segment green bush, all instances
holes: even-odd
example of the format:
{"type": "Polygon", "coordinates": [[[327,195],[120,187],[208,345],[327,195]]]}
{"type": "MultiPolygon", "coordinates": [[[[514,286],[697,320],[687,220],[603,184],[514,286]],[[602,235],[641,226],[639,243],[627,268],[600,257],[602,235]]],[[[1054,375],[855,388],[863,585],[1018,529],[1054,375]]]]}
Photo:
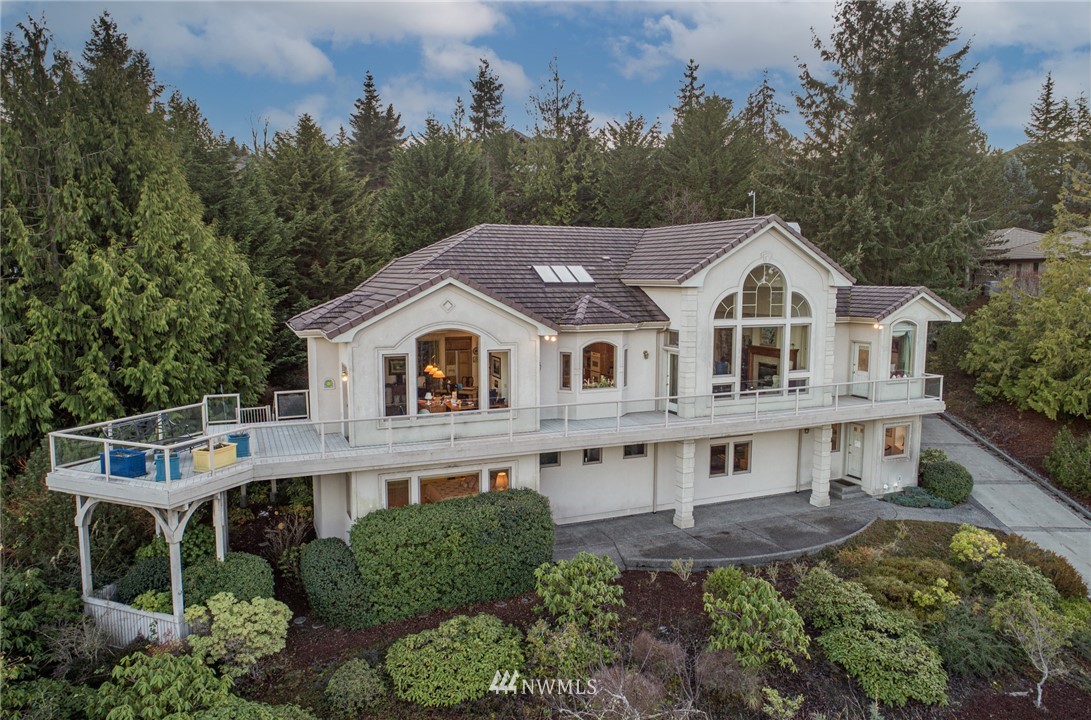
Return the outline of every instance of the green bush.
{"type": "Polygon", "coordinates": [[[172,593],[170,591],[160,592],[154,590],[150,590],[143,593],[132,600],[130,604],[133,608],[150,612],[171,613],[173,609],[172,593]]]}
{"type": "Polygon", "coordinates": [[[213,708],[189,716],[189,720],[319,720],[316,716],[306,709],[293,705],[271,705],[243,699],[232,695],[227,701],[213,708]]]}
{"type": "Polygon", "coordinates": [[[576,678],[587,677],[592,669],[607,665],[615,660],[613,651],[608,647],[575,624],[569,623],[553,627],[543,620],[539,620],[528,629],[525,644],[527,664],[534,669],[539,677],[576,678]]]}
{"type": "Polygon", "coordinates": [[[387,688],[380,672],[361,659],[351,659],[341,665],[332,675],[326,687],[325,693],[328,704],[335,716],[348,720],[359,717],[373,708],[387,696],[387,688]]]}
{"type": "Polygon", "coordinates": [[[703,603],[712,625],[709,647],[714,650],[733,650],[741,667],[759,667],[773,661],[785,669],[795,670],[794,655],[808,656],[809,639],[803,628],[803,621],[798,613],[769,582],[759,578],[749,577],[733,566],[715,569],[706,579],[704,585],[703,603]]]}
{"type": "Polygon", "coordinates": [[[921,465],[929,464],[931,463],[948,461],[949,458],[944,450],[936,448],[925,448],[920,451],[920,456],[919,460],[921,465]]]}
{"type": "Polygon", "coordinates": [[[977,582],[997,597],[1011,596],[1026,591],[1050,605],[1055,605],[1059,598],[1059,593],[1050,581],[1037,569],[1021,561],[1005,557],[999,557],[986,561],[977,576],[977,582]]]}
{"type": "Polygon", "coordinates": [[[1007,556],[1024,562],[1042,572],[1051,582],[1063,598],[1087,598],[1088,588],[1083,578],[1067,559],[1057,553],[1045,549],[1018,534],[1011,534],[1006,538],[1007,556]]]}
{"type": "Polygon", "coordinates": [[[536,590],[545,610],[560,624],[572,624],[592,632],[601,637],[610,633],[618,622],[617,608],[624,607],[623,590],[616,582],[620,572],[613,560],[606,556],[599,556],[586,552],[579,552],[573,559],[541,564],[535,571],[536,590]]]}
{"type": "Polygon", "coordinates": [[[398,697],[426,707],[449,706],[485,696],[497,671],[514,671],[522,668],[523,660],[519,631],[494,616],[483,614],[472,617],[459,615],[443,623],[437,628],[401,638],[389,647],[385,664],[398,697]]]}
{"type": "Polygon", "coordinates": [[[102,685],[88,705],[88,714],[92,719],[113,720],[136,718],[143,720],[162,720],[176,713],[192,714],[218,706],[228,700],[231,681],[225,678],[218,678],[213,670],[195,656],[179,656],[165,653],[153,656],[136,654],[122,658],[112,671],[112,679],[102,685]]]}
{"type": "Polygon", "coordinates": [[[857,627],[840,627],[825,632],[816,640],[830,660],[842,666],[849,675],[857,679],[865,693],[871,698],[890,705],[903,706],[910,699],[932,704],[946,704],[947,675],[943,668],[940,654],[913,632],[895,636],[857,627]]]}
{"type": "MultiPolygon", "coordinates": [[[[210,526],[192,520],[187,524],[183,537],[181,548],[183,567],[193,566],[214,556],[215,552],[215,530],[210,526]]],[[[163,536],[157,534],[151,542],[138,549],[136,555],[137,560],[152,557],[169,557],[169,548],[163,536]]]]}
{"type": "Polygon", "coordinates": [[[951,554],[957,560],[965,563],[980,564],[991,558],[1003,557],[1006,545],[997,539],[993,533],[987,530],[963,523],[952,537],[950,543],[951,554]]]}
{"type": "Polygon", "coordinates": [[[923,488],[910,486],[900,492],[884,495],[881,499],[902,507],[948,509],[954,506],[950,501],[936,496],[923,488]]]}
{"type": "Polygon", "coordinates": [[[957,593],[965,591],[965,584],[962,574],[955,568],[939,560],[929,558],[889,556],[878,560],[868,567],[862,569],[859,581],[877,601],[886,606],[901,610],[933,610],[938,603],[929,601],[929,597],[942,604],[939,598],[946,593],[957,593]]]}
{"type": "Polygon", "coordinates": [[[211,596],[221,593],[229,593],[239,600],[250,600],[257,597],[272,598],[274,594],[274,578],[272,569],[268,562],[259,556],[240,552],[227,553],[223,562],[211,558],[184,572],[184,598],[187,606],[203,605],[211,596]]]}
{"type": "Polygon", "coordinates": [[[1066,425],[1056,433],[1051,451],[1043,461],[1044,467],[1053,479],[1064,488],[1072,492],[1083,495],[1091,495],[1091,435],[1085,434],[1078,437],[1066,425]]]}
{"type": "Polygon", "coordinates": [[[371,623],[370,606],[368,600],[368,593],[351,550],[341,538],[327,538],[313,541],[303,547],[300,557],[301,579],[311,607],[317,617],[331,625],[355,629],[365,627],[371,623]]]}
{"type": "Polygon", "coordinates": [[[0,678],[7,680],[34,674],[44,662],[48,654],[48,635],[61,626],[78,622],[81,617],[81,602],[79,593],[70,590],[58,591],[48,586],[42,578],[41,570],[36,568],[23,571],[0,571],[0,671],[0,678]]]}
{"type": "Polygon", "coordinates": [[[534,569],[552,558],[554,529],[547,498],[529,490],[518,489],[430,503],[374,511],[357,520],[351,531],[351,545],[360,573],[369,588],[374,622],[395,620],[442,608],[511,596],[534,588],[534,569]]]}
{"type": "Polygon", "coordinates": [[[206,605],[191,607],[186,610],[185,617],[190,626],[189,645],[194,655],[209,663],[220,663],[223,676],[233,678],[243,675],[254,666],[257,661],[284,649],[291,612],[287,605],[272,599],[257,597],[247,601],[239,601],[229,593],[220,593],[208,599],[206,605]]]}
{"type": "Polygon", "coordinates": [[[1074,629],[1069,641],[1070,646],[1075,654],[1086,660],[1091,660],[1091,601],[1086,597],[1080,598],[1062,598],[1058,607],[1062,614],[1071,621],[1074,629]]]}
{"type": "Polygon", "coordinates": [[[951,461],[942,461],[923,465],[920,472],[921,486],[935,496],[946,500],[956,505],[964,502],[970,497],[973,487],[973,478],[969,471],[961,464],[951,461]]]}
{"type": "Polygon", "coordinates": [[[86,717],[85,711],[95,692],[84,685],[76,685],[60,680],[42,678],[24,682],[5,682],[0,697],[0,717],[24,720],[73,720],[86,717]]]}
{"type": "Polygon", "coordinates": [[[816,568],[811,570],[797,588],[793,602],[801,615],[817,629],[824,630],[848,626],[870,629],[895,635],[910,631],[913,625],[908,619],[879,606],[863,585],[857,582],[842,580],[831,572],[822,568],[816,568]]]}
{"type": "Polygon", "coordinates": [[[963,677],[991,678],[1015,669],[1020,661],[1019,649],[996,633],[987,617],[973,613],[967,606],[961,604],[948,610],[943,619],[930,625],[926,633],[927,640],[934,645],[942,657],[944,666],[949,673],[963,677]]]}
{"type": "Polygon", "coordinates": [[[168,558],[156,556],[136,561],[130,569],[117,583],[117,599],[123,603],[130,603],[136,597],[149,591],[162,592],[171,592],[170,566],[168,558]]]}

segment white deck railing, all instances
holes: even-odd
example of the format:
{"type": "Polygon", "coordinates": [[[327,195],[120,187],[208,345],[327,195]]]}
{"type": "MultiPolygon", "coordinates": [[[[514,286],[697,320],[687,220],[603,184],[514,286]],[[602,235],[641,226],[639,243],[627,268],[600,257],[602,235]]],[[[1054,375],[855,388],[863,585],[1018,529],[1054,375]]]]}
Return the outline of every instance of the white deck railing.
{"type": "MultiPolygon", "coordinates": [[[[619,432],[638,428],[742,422],[765,417],[812,415],[848,407],[908,404],[919,400],[942,400],[943,378],[937,374],[916,377],[686,396],[543,405],[331,421],[246,422],[221,429],[205,426],[202,434],[177,440],[144,442],[121,439],[117,430],[130,423],[173,413],[191,414],[198,404],[49,434],[53,469],[67,468],[109,481],[115,477],[162,486],[153,480],[134,479],[113,468],[125,458],[111,459],[117,449],[132,449],[147,462],[147,453],[161,453],[167,490],[174,482],[190,483],[225,472],[232,472],[249,462],[312,456],[325,457],[355,453],[413,451],[441,444],[453,447],[460,442],[494,438],[512,439],[527,434],[567,436],[587,432],[619,432]],[[231,433],[249,433],[251,458],[218,467],[214,448],[231,433]],[[193,449],[208,449],[210,467],[207,473],[195,471],[191,458],[193,449]],[[178,463],[177,474],[169,469],[172,456],[178,463]]],[[[248,409],[240,409],[239,418],[247,417],[248,409]]]]}
{"type": "Polygon", "coordinates": [[[111,645],[115,647],[123,647],[142,637],[150,642],[164,643],[184,638],[188,633],[188,628],[185,622],[177,623],[173,615],[169,614],[140,610],[125,604],[100,598],[84,596],[85,612],[93,618],[98,626],[104,629],[111,645]]]}

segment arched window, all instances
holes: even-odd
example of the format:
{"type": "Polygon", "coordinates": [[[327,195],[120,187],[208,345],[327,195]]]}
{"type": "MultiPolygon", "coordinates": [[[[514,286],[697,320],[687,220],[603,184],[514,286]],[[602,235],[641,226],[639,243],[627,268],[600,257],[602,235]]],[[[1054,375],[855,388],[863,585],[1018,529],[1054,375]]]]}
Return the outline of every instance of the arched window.
{"type": "Polygon", "coordinates": [[[785,317],[785,287],[784,278],[779,269],[772,265],[764,264],[755,268],[747,277],[743,285],[742,318],[760,318],[785,317]]]}
{"type": "Polygon", "coordinates": [[[899,322],[892,327],[891,354],[890,366],[891,370],[891,377],[908,377],[913,375],[913,354],[916,331],[916,326],[910,322],[899,322]]]}
{"type": "Polygon", "coordinates": [[[811,318],[811,311],[810,304],[800,293],[792,292],[792,318],[811,318]]]}
{"type": "Polygon", "coordinates": [[[605,342],[596,342],[585,346],[582,353],[582,388],[587,389],[612,388],[616,387],[616,348],[613,344],[605,342]]]}

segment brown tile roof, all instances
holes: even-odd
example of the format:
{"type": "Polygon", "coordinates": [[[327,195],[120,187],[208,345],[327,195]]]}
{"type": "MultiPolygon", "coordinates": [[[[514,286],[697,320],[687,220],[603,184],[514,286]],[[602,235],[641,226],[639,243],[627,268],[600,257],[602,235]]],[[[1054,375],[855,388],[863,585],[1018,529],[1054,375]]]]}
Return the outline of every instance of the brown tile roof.
{"type": "Polygon", "coordinates": [[[861,318],[878,321],[885,318],[920,295],[925,295],[960,318],[965,317],[959,310],[924,286],[851,286],[837,289],[836,314],[838,318],[861,318]]]}
{"type": "Polygon", "coordinates": [[[1012,227],[996,231],[988,238],[987,245],[990,259],[1003,261],[1014,260],[1042,260],[1044,256],[1040,248],[1040,243],[1044,235],[1041,233],[1021,228],[1012,227]]]}
{"type": "MultiPolygon", "coordinates": [[[[643,281],[682,282],[780,218],[768,216],[703,224],[644,229],[493,225],[478,225],[392,262],[348,294],[299,314],[287,323],[296,331],[317,331],[332,338],[451,277],[550,327],[666,322],[668,316],[636,285],[643,281]],[[534,265],[580,265],[594,278],[594,283],[545,283],[534,269],[534,265]]],[[[789,228],[793,235],[837,268],[836,264],[813,245],[789,228]]]]}

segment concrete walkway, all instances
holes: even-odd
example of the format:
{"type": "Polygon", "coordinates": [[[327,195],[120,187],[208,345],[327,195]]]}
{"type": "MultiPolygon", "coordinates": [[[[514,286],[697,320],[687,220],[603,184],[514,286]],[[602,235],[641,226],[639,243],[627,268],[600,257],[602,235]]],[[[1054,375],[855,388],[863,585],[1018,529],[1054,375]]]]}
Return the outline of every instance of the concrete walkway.
{"type": "Polygon", "coordinates": [[[1018,533],[1044,548],[1054,551],[1068,559],[1091,586],[1091,523],[1071,510],[1033,480],[998,458],[937,416],[926,416],[923,421],[922,446],[943,449],[949,458],[966,466],[974,476],[973,500],[998,519],[1005,529],[1018,533]]]}
{"type": "Polygon", "coordinates": [[[843,501],[833,500],[828,508],[815,508],[809,504],[809,491],[696,507],[694,528],[682,531],[672,524],[673,510],[557,527],[554,557],[569,558],[582,550],[611,556],[622,569],[667,569],[673,559],[693,559],[697,569],[740,563],[758,564],[802,555],[845,540],[878,518],[963,522],[1015,532],[1066,557],[1091,584],[1091,523],[1070,510],[1028,477],[1003,462],[938,416],[924,417],[922,446],[944,449],[950,458],[965,465],[976,479],[971,501],[950,510],[904,508],[868,497],[843,501]]]}

